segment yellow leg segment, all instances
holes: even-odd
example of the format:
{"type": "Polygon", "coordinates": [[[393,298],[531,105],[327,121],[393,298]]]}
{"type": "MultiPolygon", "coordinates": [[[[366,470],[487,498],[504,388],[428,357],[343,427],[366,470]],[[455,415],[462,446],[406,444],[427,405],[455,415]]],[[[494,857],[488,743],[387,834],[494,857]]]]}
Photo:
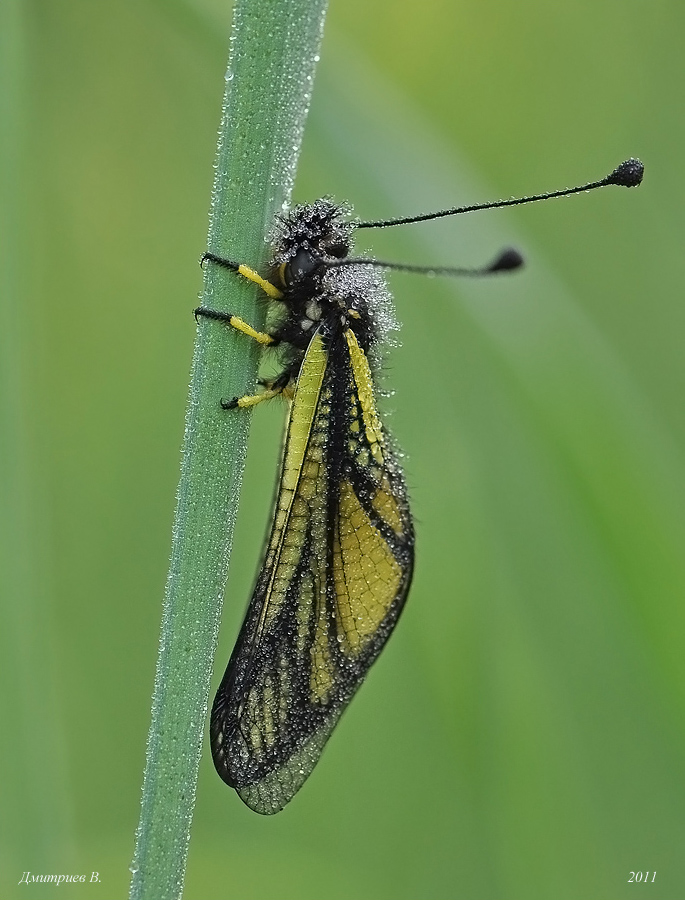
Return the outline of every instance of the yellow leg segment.
{"type": "Polygon", "coordinates": [[[284,392],[282,387],[267,390],[255,395],[248,395],[229,401],[222,401],[221,405],[224,409],[245,408],[250,408],[266,400],[268,400],[284,392]]]}
{"type": "Polygon", "coordinates": [[[282,299],[283,295],[281,291],[271,283],[264,279],[255,271],[244,264],[238,265],[238,271],[242,276],[258,285],[271,299],[282,299]]]}
{"type": "Polygon", "coordinates": [[[267,333],[257,331],[251,326],[238,316],[231,315],[227,320],[230,325],[237,330],[252,338],[263,345],[268,345],[274,343],[274,339],[267,333]]]}

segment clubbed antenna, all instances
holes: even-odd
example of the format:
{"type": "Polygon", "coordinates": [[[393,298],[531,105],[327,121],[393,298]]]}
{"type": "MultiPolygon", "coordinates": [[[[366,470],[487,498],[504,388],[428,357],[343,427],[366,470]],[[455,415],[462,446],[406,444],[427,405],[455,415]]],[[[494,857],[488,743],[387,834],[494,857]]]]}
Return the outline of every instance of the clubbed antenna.
{"type": "Polygon", "coordinates": [[[635,187],[641,183],[644,172],[644,166],[639,159],[630,158],[619,165],[608,175],[602,179],[572,188],[559,190],[525,197],[460,207],[456,207],[431,213],[399,218],[357,223],[356,228],[377,228],[394,226],[424,221],[480,210],[518,205],[545,200],[581,192],[585,192],[612,184],[627,187],[635,187]]]}

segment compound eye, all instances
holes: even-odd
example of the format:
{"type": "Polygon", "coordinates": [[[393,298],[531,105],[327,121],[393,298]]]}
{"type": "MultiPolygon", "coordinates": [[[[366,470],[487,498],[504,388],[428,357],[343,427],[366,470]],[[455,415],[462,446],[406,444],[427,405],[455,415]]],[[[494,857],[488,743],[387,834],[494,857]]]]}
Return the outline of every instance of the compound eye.
{"type": "Polygon", "coordinates": [[[300,248],[297,252],[292,260],[285,265],[283,272],[283,279],[286,285],[290,286],[295,283],[305,280],[317,271],[321,265],[321,260],[308,249],[300,248]]]}

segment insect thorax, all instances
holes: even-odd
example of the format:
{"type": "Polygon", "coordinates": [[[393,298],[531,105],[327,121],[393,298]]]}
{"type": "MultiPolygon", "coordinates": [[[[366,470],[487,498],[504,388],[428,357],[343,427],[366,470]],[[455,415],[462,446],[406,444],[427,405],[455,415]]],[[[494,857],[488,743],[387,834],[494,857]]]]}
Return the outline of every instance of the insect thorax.
{"type": "Polygon", "coordinates": [[[383,273],[369,265],[340,265],[349,255],[353,245],[354,223],[349,221],[350,208],[324,198],[310,204],[296,206],[286,215],[279,218],[272,238],[274,245],[272,266],[283,293],[284,310],[276,326],[275,332],[281,340],[300,350],[305,349],[315,331],[320,328],[325,341],[334,341],[348,327],[353,330],[362,349],[367,352],[386,337],[387,332],[397,327],[383,273]]]}

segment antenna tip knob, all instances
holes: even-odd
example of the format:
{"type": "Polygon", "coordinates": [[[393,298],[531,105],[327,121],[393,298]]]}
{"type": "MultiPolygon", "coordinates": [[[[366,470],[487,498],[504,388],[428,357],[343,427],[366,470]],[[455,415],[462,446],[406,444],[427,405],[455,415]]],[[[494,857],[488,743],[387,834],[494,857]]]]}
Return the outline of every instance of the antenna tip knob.
{"type": "Polygon", "coordinates": [[[606,184],[615,184],[627,187],[633,187],[638,185],[642,182],[644,171],[644,165],[639,159],[631,158],[619,164],[607,178],[606,184]]]}
{"type": "Polygon", "coordinates": [[[519,251],[513,248],[505,248],[498,256],[488,268],[487,271],[490,272],[511,271],[519,268],[523,265],[524,261],[523,257],[519,251]]]}

